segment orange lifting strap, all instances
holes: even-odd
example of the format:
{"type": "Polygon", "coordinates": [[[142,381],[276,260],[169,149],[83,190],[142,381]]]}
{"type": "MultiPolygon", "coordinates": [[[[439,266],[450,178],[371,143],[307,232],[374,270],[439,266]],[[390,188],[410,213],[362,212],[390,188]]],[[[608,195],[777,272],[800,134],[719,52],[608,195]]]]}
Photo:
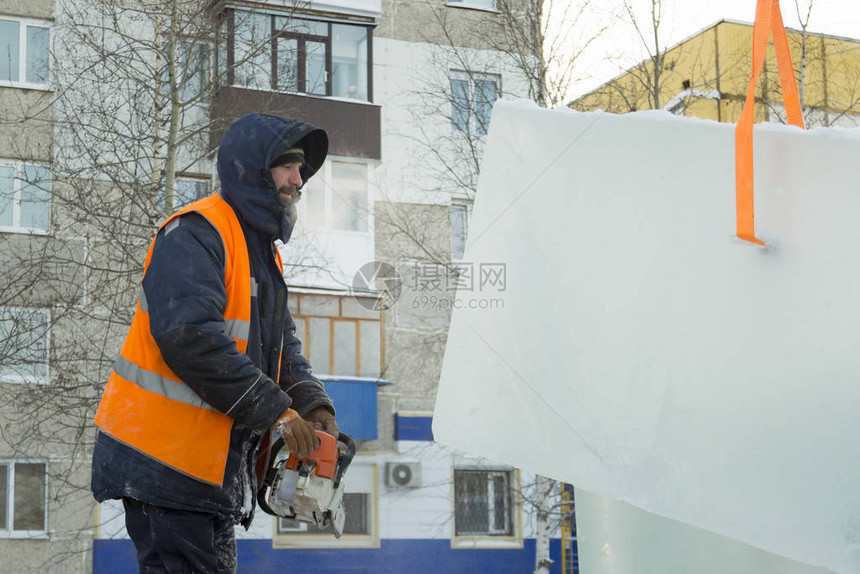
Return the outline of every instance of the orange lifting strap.
{"type": "Polygon", "coordinates": [[[737,124],[735,136],[736,148],[736,201],[737,235],[741,239],[764,246],[764,242],[755,237],[754,208],[753,152],[752,141],[755,104],[755,90],[763,65],[768,45],[769,34],[772,34],[786,111],[789,124],[802,128],[804,127],[800,103],[784,25],[781,15],[779,0],[758,0],[753,33],[753,59],[750,81],[742,114],[737,124]]]}

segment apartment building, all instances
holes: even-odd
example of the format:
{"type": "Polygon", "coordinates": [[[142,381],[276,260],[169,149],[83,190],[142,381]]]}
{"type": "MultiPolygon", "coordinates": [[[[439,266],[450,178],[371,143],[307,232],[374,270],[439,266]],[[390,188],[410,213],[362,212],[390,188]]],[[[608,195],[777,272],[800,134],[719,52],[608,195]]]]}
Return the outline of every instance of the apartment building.
{"type": "MultiPolygon", "coordinates": [[[[12,399],[2,406],[3,432],[0,436],[0,552],[11,571],[102,572],[135,571],[133,546],[125,534],[120,504],[95,505],[88,491],[92,417],[104,381],[130,321],[145,250],[156,225],[175,208],[218,189],[213,153],[225,129],[235,118],[252,111],[294,116],[327,129],[331,141],[327,164],[305,189],[299,228],[288,246],[282,246],[291,306],[306,353],[335,401],[341,429],[357,438],[360,449],[346,480],[347,532],[339,541],[304,525],[258,513],[249,531],[238,531],[241,571],[450,571],[520,572],[534,569],[534,517],[528,503],[534,477],[526,472],[434,444],[430,425],[450,314],[455,303],[487,308],[503,303],[504,267],[481,280],[481,263],[462,260],[479,159],[494,101],[501,96],[524,97],[529,92],[521,70],[491,40],[501,14],[493,0],[323,0],[318,2],[161,0],[141,3],[68,0],[12,0],[0,4],[0,266],[0,384],[12,399]]],[[[557,559],[561,548],[556,538],[551,549],[557,559]]]]}

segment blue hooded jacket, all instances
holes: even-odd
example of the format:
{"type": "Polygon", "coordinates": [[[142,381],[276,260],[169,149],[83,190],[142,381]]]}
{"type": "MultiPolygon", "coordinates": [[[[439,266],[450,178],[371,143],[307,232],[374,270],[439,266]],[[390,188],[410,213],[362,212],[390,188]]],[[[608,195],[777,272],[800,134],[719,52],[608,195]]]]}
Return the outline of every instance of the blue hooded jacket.
{"type": "Polygon", "coordinates": [[[331,402],[303,354],[287,304],[287,288],[275,258],[275,239],[288,240],[294,226],[296,213],[278,195],[269,166],[283,147],[304,147],[306,162],[300,170],[304,182],[322,166],[329,145],[325,132],[306,123],[264,114],[248,114],[235,122],[222,139],[217,162],[222,187],[220,193],[237,214],[246,237],[252,273],[259,284],[256,296],[252,296],[251,325],[247,354],[239,353],[232,339],[224,332],[221,311],[226,304],[224,250],[219,232],[199,213],[184,214],[157,233],[150,263],[142,283],[149,309],[150,329],[168,367],[209,404],[234,419],[224,483],[221,488],[193,479],[99,432],[93,454],[92,489],[96,500],[128,497],[159,506],[215,513],[249,525],[253,515],[257,488],[254,470],[263,436],[289,406],[303,415],[322,405],[335,413],[331,402]],[[281,356],[279,388],[277,362],[281,356]]]}

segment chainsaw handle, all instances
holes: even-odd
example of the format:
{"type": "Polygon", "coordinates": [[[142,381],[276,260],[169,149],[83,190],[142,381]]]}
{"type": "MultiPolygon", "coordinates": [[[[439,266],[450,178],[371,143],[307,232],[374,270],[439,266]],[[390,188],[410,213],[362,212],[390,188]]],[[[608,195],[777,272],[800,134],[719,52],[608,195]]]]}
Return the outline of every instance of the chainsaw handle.
{"type": "Polygon", "coordinates": [[[258,485],[257,494],[257,502],[264,512],[273,516],[278,516],[266,501],[267,489],[271,488],[275,477],[276,471],[277,455],[285,445],[283,438],[279,436],[269,447],[269,452],[267,456],[267,465],[262,474],[261,484],[258,485]]]}
{"type": "Polygon", "coordinates": [[[277,455],[281,452],[279,451],[286,446],[286,444],[282,436],[278,436],[278,438],[274,440],[270,449],[270,467],[274,466],[277,459],[277,455]]]}
{"type": "Polygon", "coordinates": [[[278,516],[278,514],[270,507],[266,501],[266,489],[271,485],[265,485],[260,487],[257,494],[257,502],[262,510],[266,513],[273,516],[278,516]]]}
{"type": "Polygon", "coordinates": [[[338,487],[345,471],[352,461],[356,453],[356,444],[353,438],[349,435],[340,431],[336,440],[346,445],[347,450],[339,455],[338,463],[338,468],[334,482],[334,488],[338,487]]]}
{"type": "MultiPolygon", "coordinates": [[[[266,469],[257,492],[257,501],[262,510],[267,514],[289,518],[296,517],[295,513],[291,516],[286,516],[275,512],[267,502],[267,491],[271,491],[277,475],[278,469],[277,456],[286,444],[281,436],[271,446],[270,464],[266,469]]],[[[334,478],[334,489],[338,488],[345,471],[352,461],[356,453],[357,448],[354,440],[350,435],[340,432],[336,440],[346,446],[346,450],[342,453],[338,448],[338,468],[334,478]]]]}

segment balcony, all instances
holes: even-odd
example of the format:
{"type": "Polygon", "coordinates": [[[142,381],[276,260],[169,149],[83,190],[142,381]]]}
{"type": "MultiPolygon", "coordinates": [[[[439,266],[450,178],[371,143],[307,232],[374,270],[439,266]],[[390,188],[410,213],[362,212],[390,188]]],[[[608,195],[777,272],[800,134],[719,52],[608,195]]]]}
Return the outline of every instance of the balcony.
{"type": "Polygon", "coordinates": [[[392,382],[380,379],[323,375],[319,377],[332,400],[337,414],[337,419],[340,429],[356,439],[363,440],[378,440],[378,414],[377,387],[392,385],[392,382]]]}
{"type": "Polygon", "coordinates": [[[329,155],[381,160],[381,106],[366,102],[355,102],[339,98],[322,97],[227,86],[222,86],[213,97],[211,108],[212,118],[221,121],[215,122],[210,138],[210,145],[215,148],[229,125],[236,119],[247,113],[254,112],[268,113],[286,116],[310,123],[327,131],[329,138],[329,155]]]}
{"type": "MultiPolygon", "coordinates": [[[[382,0],[314,0],[313,2],[296,0],[292,3],[297,9],[312,9],[318,11],[330,12],[343,15],[348,15],[374,18],[379,19],[382,13],[382,0]]],[[[264,0],[265,3],[270,4],[278,8],[283,8],[284,4],[283,0],[264,0]]]]}

